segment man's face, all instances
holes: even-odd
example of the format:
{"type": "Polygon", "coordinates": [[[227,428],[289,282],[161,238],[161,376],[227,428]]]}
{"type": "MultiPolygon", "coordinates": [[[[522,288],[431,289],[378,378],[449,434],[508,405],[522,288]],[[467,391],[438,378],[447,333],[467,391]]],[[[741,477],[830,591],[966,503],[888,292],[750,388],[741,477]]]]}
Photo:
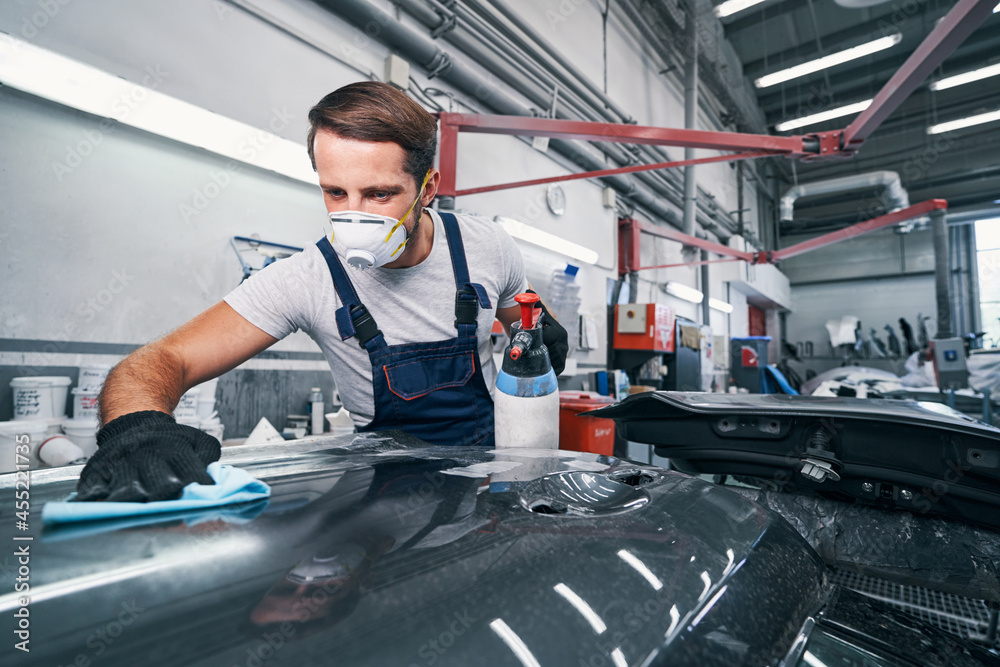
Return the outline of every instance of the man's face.
{"type": "MultiPolygon", "coordinates": [[[[315,135],[314,148],[315,163],[327,210],[331,213],[348,210],[354,210],[400,218],[404,215],[417,196],[419,186],[404,168],[405,153],[402,147],[392,142],[368,142],[344,138],[328,131],[319,130],[315,135]]],[[[422,207],[420,201],[404,223],[408,233],[412,232],[415,221],[422,207]]]]}

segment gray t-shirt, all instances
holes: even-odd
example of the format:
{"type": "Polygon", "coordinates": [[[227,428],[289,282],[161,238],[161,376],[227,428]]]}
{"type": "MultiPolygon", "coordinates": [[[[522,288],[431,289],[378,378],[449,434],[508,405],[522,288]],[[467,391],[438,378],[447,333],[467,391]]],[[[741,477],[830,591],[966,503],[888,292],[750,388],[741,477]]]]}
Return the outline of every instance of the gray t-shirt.
{"type": "MultiPolygon", "coordinates": [[[[372,370],[368,355],[353,337],[342,342],[334,314],[343,305],[335,291],[327,264],[315,244],[310,244],[304,251],[270,265],[245,281],[224,299],[238,313],[266,333],[280,339],[300,329],[317,342],[330,365],[341,399],[359,427],[373,419],[372,370]]],[[[378,268],[360,272],[344,264],[345,271],[390,346],[456,338],[454,305],[456,286],[445,231],[439,214],[426,208],[434,222],[433,246],[428,257],[418,265],[401,269],[378,268]]],[[[527,289],[522,256],[505,229],[490,219],[474,216],[458,215],[471,282],[482,284],[489,297],[492,309],[479,309],[477,324],[478,349],[486,385],[494,392],[496,370],[493,362],[490,335],[496,309],[515,305],[514,296],[527,289]]]]}

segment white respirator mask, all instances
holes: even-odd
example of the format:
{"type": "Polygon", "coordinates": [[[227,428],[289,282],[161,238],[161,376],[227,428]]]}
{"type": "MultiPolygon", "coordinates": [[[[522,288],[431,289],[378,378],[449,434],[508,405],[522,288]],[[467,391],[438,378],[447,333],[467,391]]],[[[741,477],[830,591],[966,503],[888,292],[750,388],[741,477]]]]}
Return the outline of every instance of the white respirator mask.
{"type": "Polygon", "coordinates": [[[383,266],[399,258],[409,238],[403,223],[414,209],[422,194],[431,175],[428,171],[417,197],[403,216],[398,220],[390,216],[353,210],[333,212],[328,215],[332,225],[331,244],[336,252],[351,267],[363,270],[383,266]]]}

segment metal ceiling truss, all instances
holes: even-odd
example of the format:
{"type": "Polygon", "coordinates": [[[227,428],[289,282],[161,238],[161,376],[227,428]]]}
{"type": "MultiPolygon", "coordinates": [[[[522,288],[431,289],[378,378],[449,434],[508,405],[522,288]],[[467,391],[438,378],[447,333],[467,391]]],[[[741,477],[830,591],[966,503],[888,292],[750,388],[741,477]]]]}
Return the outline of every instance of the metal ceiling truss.
{"type": "MultiPolygon", "coordinates": [[[[440,164],[441,178],[438,195],[454,197],[549,183],[700,164],[777,156],[809,161],[851,157],[878,127],[992,12],[997,0],[959,0],[952,10],[943,18],[875,97],[871,105],[843,130],[784,137],[778,136],[708,131],[556,119],[495,115],[440,113],[440,164]],[[458,137],[461,132],[526,136],[733,151],[726,154],[690,160],[638,165],[470,188],[459,190],[456,186],[458,137]]],[[[669,227],[647,224],[631,218],[619,220],[619,274],[677,265],[639,266],[639,236],[643,233],[673,240],[729,258],[709,261],[744,261],[754,264],[772,263],[821,247],[947,208],[946,200],[933,199],[780,250],[763,252],[747,252],[685,234],[669,227]]]]}

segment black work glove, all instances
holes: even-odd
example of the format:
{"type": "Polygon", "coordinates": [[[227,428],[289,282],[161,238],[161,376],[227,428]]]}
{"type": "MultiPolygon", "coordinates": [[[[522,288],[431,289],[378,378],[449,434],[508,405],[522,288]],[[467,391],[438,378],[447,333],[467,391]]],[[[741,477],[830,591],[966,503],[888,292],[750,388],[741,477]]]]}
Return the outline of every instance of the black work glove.
{"type": "Polygon", "coordinates": [[[88,462],[81,473],[77,488],[77,501],[105,501],[145,502],[177,499],[184,487],[193,482],[209,485],[216,483],[206,471],[207,465],[221,458],[221,445],[217,439],[191,426],[177,424],[172,416],[158,411],[141,411],[120,416],[104,426],[97,434],[98,451],[88,462]]]}
{"type": "MultiPolygon", "coordinates": [[[[548,349],[551,365],[557,376],[564,370],[569,348],[567,331],[556,321],[539,299],[534,306],[541,309],[544,314],[541,318],[543,342],[548,349]]],[[[527,289],[527,293],[537,294],[531,289],[527,289]]]]}

